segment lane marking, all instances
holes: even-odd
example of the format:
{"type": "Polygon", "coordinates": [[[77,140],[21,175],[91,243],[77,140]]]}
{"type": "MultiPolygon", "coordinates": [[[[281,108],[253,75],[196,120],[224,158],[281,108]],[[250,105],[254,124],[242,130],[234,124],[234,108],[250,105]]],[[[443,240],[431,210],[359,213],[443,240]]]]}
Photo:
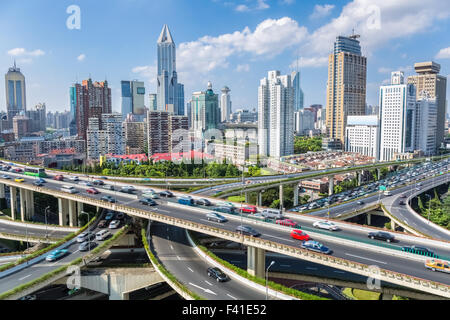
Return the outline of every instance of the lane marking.
{"type": "Polygon", "coordinates": [[[227,296],[235,300],[236,300],[238,299],[229,294],[227,294],[227,296]]]}
{"type": "Polygon", "coordinates": [[[173,251],[174,249],[173,245],[170,245],[170,247],[173,251]]]}
{"type": "Polygon", "coordinates": [[[190,285],[200,289],[207,293],[208,293],[212,294],[217,295],[216,293],[208,289],[203,288],[197,285],[190,282],[189,283],[190,285]]]}
{"type": "Polygon", "coordinates": [[[21,281],[31,276],[33,274],[29,274],[29,275],[23,277],[18,280],[21,281]]]}
{"type": "Polygon", "coordinates": [[[295,242],[295,241],[288,239],[283,238],[271,235],[266,234],[262,234],[269,237],[271,237],[276,238],[284,241],[295,242]]]}
{"type": "Polygon", "coordinates": [[[313,270],[317,270],[317,268],[315,267],[306,267],[306,269],[313,270]]]}
{"type": "Polygon", "coordinates": [[[176,256],[178,260],[182,260],[181,259],[178,255],[176,256]]]}
{"type": "Polygon", "coordinates": [[[204,280],[208,285],[213,286],[213,284],[212,284],[206,280],[204,280]]]}
{"type": "Polygon", "coordinates": [[[359,258],[372,261],[384,264],[386,264],[388,263],[372,259],[359,256],[346,253],[346,255],[359,258]]]}
{"type": "Polygon", "coordinates": [[[190,268],[191,267],[186,267],[192,272],[193,272],[195,271],[190,268]]]}

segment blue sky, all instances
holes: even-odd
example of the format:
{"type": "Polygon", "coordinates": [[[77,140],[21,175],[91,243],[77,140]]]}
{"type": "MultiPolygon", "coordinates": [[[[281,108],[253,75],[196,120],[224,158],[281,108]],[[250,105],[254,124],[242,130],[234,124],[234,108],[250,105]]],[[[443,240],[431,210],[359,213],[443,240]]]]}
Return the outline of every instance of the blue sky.
{"type": "MultiPolygon", "coordinates": [[[[367,104],[378,104],[378,87],[389,79],[391,71],[399,69],[405,71],[406,75],[414,74],[413,66],[415,62],[433,60],[441,64],[441,75],[450,76],[450,7],[447,0],[396,0],[394,5],[392,1],[378,0],[326,1],[276,0],[175,0],[155,1],[141,0],[75,1],[36,0],[22,1],[2,0],[0,4],[0,29],[5,31],[0,34],[0,68],[4,74],[16,59],[27,80],[27,108],[44,101],[49,110],[69,110],[68,89],[76,80],[80,81],[91,76],[93,80],[108,80],[112,89],[113,109],[120,112],[120,80],[139,79],[146,82],[147,93],[155,92],[156,68],[156,41],[164,24],[168,24],[177,46],[177,67],[180,82],[185,84],[186,102],[192,92],[205,89],[208,81],[212,81],[215,92],[226,84],[231,90],[233,108],[257,108],[257,89],[260,79],[267,75],[267,71],[278,69],[284,74],[295,70],[298,56],[306,106],[315,103],[326,104],[327,58],[332,49],[334,38],[339,34],[350,35],[353,28],[360,34],[363,53],[368,57],[367,90],[367,104]],[[81,30],[70,30],[65,26],[69,15],[65,10],[71,5],[79,5],[81,12],[81,30]]],[[[5,93],[2,86],[0,92],[0,109],[5,111],[5,93]]]]}

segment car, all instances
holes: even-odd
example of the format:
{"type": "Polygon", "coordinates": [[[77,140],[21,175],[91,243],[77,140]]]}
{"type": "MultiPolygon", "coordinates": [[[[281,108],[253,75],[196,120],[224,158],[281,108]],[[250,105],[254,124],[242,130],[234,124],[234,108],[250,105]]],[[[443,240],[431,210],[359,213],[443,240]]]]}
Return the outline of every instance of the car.
{"type": "MultiPolygon", "coordinates": [[[[96,247],[97,245],[97,243],[93,241],[85,241],[79,245],[79,251],[89,251],[96,247]]],[[[95,238],[95,235],[94,236],[95,238]]]]}
{"type": "Polygon", "coordinates": [[[221,223],[227,222],[228,220],[223,216],[215,212],[210,212],[206,214],[206,217],[208,221],[215,221],[221,223]]]}
{"type": "Polygon", "coordinates": [[[41,178],[38,179],[34,182],[38,182],[44,184],[42,183],[46,183],[46,180],[41,178]]]}
{"type": "Polygon", "coordinates": [[[105,219],[106,221],[113,220],[115,216],[115,213],[111,211],[110,211],[106,214],[105,219]]]}
{"type": "Polygon", "coordinates": [[[118,212],[116,215],[116,219],[119,220],[123,220],[125,218],[125,214],[121,212],[118,212]]]}
{"type": "Polygon", "coordinates": [[[75,182],[79,181],[79,177],[77,176],[72,176],[74,177],[70,177],[68,178],[72,181],[76,181],[75,182]]]}
{"type": "Polygon", "coordinates": [[[115,229],[119,228],[119,227],[121,223],[121,221],[119,220],[112,220],[109,225],[109,229],[115,229]]]}
{"type": "Polygon", "coordinates": [[[215,207],[213,210],[218,212],[230,214],[235,214],[235,209],[230,207],[215,207]]]}
{"type": "Polygon", "coordinates": [[[339,230],[339,227],[332,222],[328,221],[317,221],[313,223],[313,227],[317,228],[324,229],[332,231],[336,231],[339,230]]]}
{"type": "Polygon", "coordinates": [[[34,181],[36,182],[33,182],[33,185],[40,187],[44,185],[40,182],[38,181],[34,181]]]}
{"type": "Polygon", "coordinates": [[[51,252],[51,253],[46,256],[46,261],[55,261],[63,257],[69,253],[67,249],[58,249],[51,252]]]}
{"type": "Polygon", "coordinates": [[[239,225],[241,226],[237,226],[235,229],[236,232],[245,235],[249,235],[255,237],[257,237],[261,235],[262,234],[253,228],[249,226],[243,225],[239,225]]]}
{"type": "Polygon", "coordinates": [[[64,176],[62,175],[55,175],[53,179],[53,180],[60,181],[64,181],[64,176]]]}
{"type": "Polygon", "coordinates": [[[295,239],[303,241],[306,241],[310,240],[310,236],[302,231],[302,230],[299,229],[295,229],[291,231],[290,236],[295,239]]]}
{"type": "Polygon", "coordinates": [[[106,228],[107,226],[107,222],[106,220],[102,220],[98,223],[97,227],[100,228],[106,228]]]}
{"type": "Polygon", "coordinates": [[[133,194],[135,190],[133,187],[133,189],[129,187],[122,187],[119,191],[123,193],[133,194]]]}
{"type": "Polygon", "coordinates": [[[102,186],[104,189],[114,191],[115,190],[113,185],[108,185],[106,184],[102,186]]]}
{"type": "Polygon", "coordinates": [[[216,279],[217,282],[223,282],[229,280],[229,278],[223,271],[216,267],[209,267],[207,270],[207,274],[208,276],[213,278],[216,279]]]}
{"type": "Polygon", "coordinates": [[[88,188],[86,191],[87,193],[92,194],[98,194],[100,193],[97,189],[93,188],[88,188]]]}
{"type": "Polygon", "coordinates": [[[109,179],[105,176],[101,176],[100,179],[108,180],[109,179]]]}
{"type": "Polygon", "coordinates": [[[154,206],[158,204],[153,200],[149,198],[143,198],[139,200],[140,203],[145,205],[154,206]]]}
{"type": "Polygon", "coordinates": [[[403,195],[399,198],[407,198],[407,196],[405,195],[403,195]]]}
{"type": "Polygon", "coordinates": [[[105,240],[106,239],[112,235],[109,230],[103,229],[105,230],[102,230],[96,233],[96,240],[101,241],[105,240]]]}
{"type": "Polygon", "coordinates": [[[199,198],[201,199],[198,199],[194,202],[198,205],[209,206],[213,205],[212,204],[209,200],[204,198],[199,198]]]}
{"type": "Polygon", "coordinates": [[[320,243],[316,241],[309,240],[307,241],[302,242],[301,247],[301,248],[317,252],[325,254],[330,254],[333,252],[329,248],[320,243]]]}
{"type": "Polygon", "coordinates": [[[277,224],[290,227],[297,228],[301,228],[301,226],[296,222],[290,219],[278,219],[277,221],[276,219],[276,224],[277,224]]]}
{"type": "Polygon", "coordinates": [[[159,199],[159,195],[157,193],[153,192],[149,193],[144,193],[143,192],[142,197],[146,198],[155,199],[159,199]]]}
{"type": "Polygon", "coordinates": [[[388,242],[393,242],[395,239],[396,238],[392,235],[386,232],[380,231],[376,231],[378,232],[372,232],[368,233],[368,237],[372,239],[382,240],[388,242]]]}
{"type": "Polygon", "coordinates": [[[70,185],[65,185],[63,186],[62,186],[60,190],[64,192],[72,194],[80,192],[72,186],[70,185]]]}
{"type": "Polygon", "coordinates": [[[142,189],[142,194],[149,193],[154,193],[155,192],[154,189],[148,188],[143,190],[142,189]]]}
{"type": "Polygon", "coordinates": [[[357,201],[358,206],[359,205],[363,205],[365,203],[362,201],[357,201]]]}
{"type": "Polygon", "coordinates": [[[128,188],[131,190],[136,191],[136,188],[134,186],[130,185],[126,186],[123,187],[128,188]]]}
{"type": "Polygon", "coordinates": [[[104,184],[105,183],[101,180],[94,180],[93,183],[95,185],[103,186],[104,184]]]}
{"type": "Polygon", "coordinates": [[[406,205],[405,201],[401,200],[400,202],[399,200],[399,205],[406,205]]]}
{"type": "Polygon", "coordinates": [[[284,218],[280,210],[276,209],[269,209],[267,208],[262,210],[262,214],[265,218],[274,219],[282,219],[284,218]]]}
{"type": "Polygon", "coordinates": [[[78,243],[84,242],[88,240],[91,240],[95,238],[95,234],[91,232],[86,231],[78,235],[77,240],[78,243]]]}
{"type": "Polygon", "coordinates": [[[433,271],[440,271],[446,273],[450,273],[450,263],[447,261],[436,259],[427,259],[425,262],[425,267],[432,270],[433,271]]]}
{"type": "Polygon", "coordinates": [[[182,197],[178,198],[177,202],[180,204],[192,206],[195,204],[194,200],[190,197],[182,197]]]}
{"type": "Polygon", "coordinates": [[[25,179],[21,178],[17,178],[13,181],[18,182],[20,182],[21,183],[25,181],[25,179]]]}
{"type": "Polygon", "coordinates": [[[436,257],[435,256],[434,252],[429,249],[428,248],[414,245],[410,246],[406,246],[402,247],[402,251],[408,252],[421,255],[432,257],[436,257]]]}
{"type": "Polygon", "coordinates": [[[233,208],[236,206],[233,203],[225,201],[221,201],[217,203],[218,206],[229,207],[233,208]]]}
{"type": "Polygon", "coordinates": [[[247,205],[238,209],[240,210],[240,211],[244,213],[257,213],[257,207],[252,205],[247,205]]]}
{"type": "Polygon", "coordinates": [[[116,199],[109,195],[104,195],[106,196],[102,196],[101,199],[102,201],[106,201],[111,203],[115,203],[116,201],[116,199]]]}
{"type": "Polygon", "coordinates": [[[25,296],[20,298],[19,300],[36,300],[37,298],[37,296],[35,295],[27,295],[25,296]]]}
{"type": "Polygon", "coordinates": [[[92,187],[93,185],[91,182],[87,181],[80,181],[79,183],[80,185],[84,185],[88,187],[92,187]]]}
{"type": "Polygon", "coordinates": [[[4,179],[12,179],[7,175],[2,175],[1,178],[4,179]]]}
{"type": "Polygon", "coordinates": [[[173,193],[167,190],[163,191],[158,194],[163,197],[172,197],[174,196],[173,193]]]}

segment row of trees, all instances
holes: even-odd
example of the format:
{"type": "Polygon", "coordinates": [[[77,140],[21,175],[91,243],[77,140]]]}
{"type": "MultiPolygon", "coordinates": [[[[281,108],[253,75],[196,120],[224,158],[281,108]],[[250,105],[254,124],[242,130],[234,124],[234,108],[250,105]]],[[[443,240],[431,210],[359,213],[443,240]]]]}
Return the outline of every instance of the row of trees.
{"type": "Polygon", "coordinates": [[[421,215],[428,219],[434,223],[444,227],[450,230],[450,186],[445,195],[441,199],[436,189],[434,189],[434,196],[431,200],[429,196],[422,195],[418,197],[418,209],[421,215]]]}
{"type": "MultiPolygon", "coordinates": [[[[176,177],[183,178],[196,177],[200,178],[237,177],[241,176],[242,172],[234,164],[220,163],[215,162],[198,164],[188,163],[182,163],[178,164],[168,161],[153,162],[149,161],[138,165],[134,163],[126,164],[122,163],[117,165],[113,163],[96,164],[92,166],[67,166],[63,168],[65,170],[105,175],[145,177],[153,178],[176,177]]],[[[261,169],[256,166],[248,167],[248,172],[245,173],[246,176],[255,176],[260,175],[261,169]]]]}
{"type": "Polygon", "coordinates": [[[312,137],[295,136],[294,141],[294,153],[296,154],[300,154],[305,153],[309,151],[317,152],[322,150],[322,136],[312,137]]]}

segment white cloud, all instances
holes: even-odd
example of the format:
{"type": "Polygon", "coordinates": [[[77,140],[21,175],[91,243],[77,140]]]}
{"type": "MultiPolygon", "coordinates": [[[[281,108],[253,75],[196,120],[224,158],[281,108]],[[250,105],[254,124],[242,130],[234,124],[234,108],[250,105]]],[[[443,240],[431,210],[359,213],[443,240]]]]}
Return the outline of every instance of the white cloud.
{"type": "Polygon", "coordinates": [[[297,62],[299,67],[304,68],[310,67],[313,68],[318,67],[327,66],[328,62],[328,56],[318,56],[314,57],[310,57],[304,58],[306,57],[300,57],[297,61],[297,58],[294,62],[293,61],[289,67],[294,70],[297,66],[297,62]]]}
{"type": "Polygon", "coordinates": [[[85,60],[86,56],[85,54],[82,54],[78,56],[77,58],[78,62],[79,60],[80,62],[85,60]]]}
{"type": "Polygon", "coordinates": [[[35,56],[33,57],[41,56],[45,54],[45,52],[39,49],[37,49],[33,51],[27,51],[26,49],[22,48],[15,48],[10,50],[6,53],[11,56],[35,56]]]}
{"type": "Polygon", "coordinates": [[[286,4],[289,5],[294,3],[296,1],[294,0],[282,0],[282,4],[286,4]]]}
{"type": "Polygon", "coordinates": [[[450,47],[445,48],[441,49],[435,57],[437,59],[450,59],[450,47]]]}
{"type": "Polygon", "coordinates": [[[239,12],[247,12],[253,10],[264,10],[270,8],[270,7],[266,2],[266,0],[257,0],[257,2],[255,6],[251,8],[248,5],[242,4],[236,6],[235,10],[239,12]]]}
{"type": "Polygon", "coordinates": [[[248,6],[241,4],[242,5],[238,5],[235,9],[236,11],[241,12],[245,12],[250,10],[248,6]]]}
{"type": "Polygon", "coordinates": [[[334,5],[324,4],[326,5],[315,5],[313,13],[310,15],[310,19],[319,19],[328,16],[334,8],[336,6],[334,5]]]}
{"type": "Polygon", "coordinates": [[[236,69],[237,72],[248,72],[250,70],[250,66],[247,64],[239,64],[236,69]]]}
{"type": "Polygon", "coordinates": [[[132,68],[132,72],[137,74],[143,78],[151,84],[156,84],[157,74],[157,69],[156,64],[151,66],[150,65],[144,66],[139,66],[132,68]]]}
{"type": "Polygon", "coordinates": [[[258,4],[256,9],[259,10],[264,10],[270,8],[270,7],[266,2],[265,4],[265,0],[258,0],[257,2],[258,4]]]}
{"type": "Polygon", "coordinates": [[[250,54],[254,56],[273,57],[281,53],[288,48],[299,43],[304,40],[307,35],[307,31],[305,27],[300,27],[297,22],[288,17],[285,17],[277,20],[271,19],[266,19],[257,26],[253,32],[247,27],[243,30],[217,36],[218,37],[205,36],[195,41],[182,43],[177,50],[177,63],[180,73],[184,72],[197,73],[206,73],[218,68],[227,68],[229,64],[228,60],[232,55],[246,54],[250,54]]]}

